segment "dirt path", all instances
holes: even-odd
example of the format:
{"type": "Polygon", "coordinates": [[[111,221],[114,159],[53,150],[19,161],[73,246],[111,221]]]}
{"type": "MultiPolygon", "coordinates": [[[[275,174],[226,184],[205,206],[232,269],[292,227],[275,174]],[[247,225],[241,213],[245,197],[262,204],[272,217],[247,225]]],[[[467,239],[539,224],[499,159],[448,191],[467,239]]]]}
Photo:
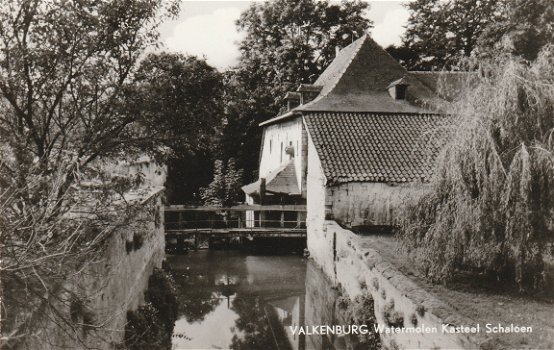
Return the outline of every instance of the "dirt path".
{"type": "Polygon", "coordinates": [[[422,288],[434,294],[441,300],[456,310],[463,316],[470,318],[480,325],[483,330],[486,324],[496,326],[501,325],[508,328],[510,324],[519,326],[532,327],[532,333],[491,333],[489,341],[485,345],[489,345],[493,348],[520,349],[554,349],[554,301],[519,294],[511,288],[506,288],[496,285],[486,285],[476,281],[451,283],[447,285],[433,284],[427,281],[414,267],[404,254],[399,253],[399,243],[391,236],[364,236],[359,238],[362,246],[366,246],[378,251],[382,256],[422,288]]]}

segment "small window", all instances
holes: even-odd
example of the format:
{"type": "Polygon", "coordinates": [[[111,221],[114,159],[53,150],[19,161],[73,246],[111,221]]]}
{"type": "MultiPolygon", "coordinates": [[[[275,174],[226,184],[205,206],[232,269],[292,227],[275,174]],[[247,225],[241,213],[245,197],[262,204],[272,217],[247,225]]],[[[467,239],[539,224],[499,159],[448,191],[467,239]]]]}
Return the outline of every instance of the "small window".
{"type": "Polygon", "coordinates": [[[281,164],[283,161],[283,144],[281,141],[281,146],[280,159],[281,164]]]}
{"type": "Polygon", "coordinates": [[[269,151],[271,155],[272,149],[272,140],[270,140],[269,145],[269,151]]]}

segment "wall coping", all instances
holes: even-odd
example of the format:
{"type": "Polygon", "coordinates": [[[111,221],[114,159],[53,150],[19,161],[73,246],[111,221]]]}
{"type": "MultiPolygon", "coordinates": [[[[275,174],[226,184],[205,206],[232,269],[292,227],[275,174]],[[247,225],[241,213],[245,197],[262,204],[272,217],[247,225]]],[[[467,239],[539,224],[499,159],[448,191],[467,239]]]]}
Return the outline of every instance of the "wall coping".
{"type": "MultiPolygon", "coordinates": [[[[404,296],[412,301],[415,305],[421,305],[425,308],[425,312],[434,315],[439,323],[456,326],[461,325],[470,325],[478,323],[474,320],[462,315],[458,312],[450,305],[443,301],[432,292],[427,290],[420,286],[412,279],[407,276],[391,263],[376,250],[363,243],[363,236],[357,235],[351,231],[342,227],[336,222],[332,220],[326,220],[324,224],[327,230],[331,229],[335,232],[342,232],[347,235],[358,258],[362,260],[367,268],[374,269],[388,280],[391,285],[404,296]]],[[[458,333],[459,338],[476,348],[485,343],[489,338],[483,334],[458,333]]]]}

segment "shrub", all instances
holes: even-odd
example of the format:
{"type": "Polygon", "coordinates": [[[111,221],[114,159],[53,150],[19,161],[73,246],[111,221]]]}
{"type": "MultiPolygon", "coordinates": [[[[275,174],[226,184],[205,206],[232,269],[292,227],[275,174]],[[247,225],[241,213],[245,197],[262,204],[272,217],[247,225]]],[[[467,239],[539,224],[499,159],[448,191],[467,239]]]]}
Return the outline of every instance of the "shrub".
{"type": "Polygon", "coordinates": [[[395,311],[395,307],[394,300],[390,300],[385,306],[383,310],[383,316],[387,326],[392,327],[396,327],[394,328],[400,327],[400,328],[404,327],[404,319],[403,314],[398,311],[395,311]]]}
{"type": "Polygon", "coordinates": [[[125,345],[128,350],[141,350],[145,349],[160,350],[171,349],[171,334],[168,335],[158,314],[158,310],[150,303],[145,303],[136,310],[127,312],[127,323],[125,331],[125,345]]]}
{"type": "Polygon", "coordinates": [[[164,324],[166,330],[171,333],[173,329],[174,323],[178,317],[177,312],[178,308],[176,284],[173,278],[169,272],[161,269],[155,269],[149,279],[148,288],[145,294],[145,299],[153,305],[158,310],[160,317],[164,324]]]}
{"type": "Polygon", "coordinates": [[[125,330],[125,347],[131,350],[140,350],[144,349],[161,350],[171,349],[171,337],[173,332],[174,324],[177,319],[177,312],[178,308],[176,294],[176,288],[174,280],[167,270],[155,269],[149,279],[148,288],[145,294],[145,304],[140,307],[135,311],[128,311],[127,316],[127,324],[125,330]]]}
{"type": "MultiPolygon", "coordinates": [[[[343,322],[348,324],[365,325],[371,330],[377,322],[375,318],[374,304],[374,300],[369,292],[366,292],[357,296],[352,300],[346,297],[341,297],[337,303],[336,308],[336,313],[343,322]]],[[[378,332],[369,331],[368,334],[361,336],[357,339],[357,344],[353,347],[356,349],[380,349],[381,345],[380,336],[378,332]]]]}

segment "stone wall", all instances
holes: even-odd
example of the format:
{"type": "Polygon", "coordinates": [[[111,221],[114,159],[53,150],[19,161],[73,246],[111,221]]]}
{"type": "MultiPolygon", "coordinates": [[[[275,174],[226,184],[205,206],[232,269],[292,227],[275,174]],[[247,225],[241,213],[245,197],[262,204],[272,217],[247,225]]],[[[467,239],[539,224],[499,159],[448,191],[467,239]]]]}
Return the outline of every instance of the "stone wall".
{"type": "Polygon", "coordinates": [[[312,225],[308,224],[308,230],[318,230],[323,224],[323,219],[327,217],[350,227],[361,226],[389,226],[395,224],[402,215],[403,209],[408,202],[417,199],[428,190],[428,186],[422,183],[393,184],[369,182],[352,182],[337,184],[328,184],[316,149],[310,136],[308,134],[307,143],[307,188],[308,220],[312,225]]]}
{"type": "Polygon", "coordinates": [[[333,284],[342,288],[351,299],[365,292],[370,292],[374,299],[375,316],[378,323],[383,326],[426,327],[439,329],[437,333],[416,333],[382,334],[381,338],[384,348],[395,349],[427,348],[440,349],[463,348],[477,348],[482,341],[474,335],[442,333],[442,324],[462,325],[470,324],[470,320],[464,319],[452,308],[439,300],[433,295],[424,290],[390,264],[375,250],[363,244],[363,238],[341,227],[335,221],[325,221],[323,227],[317,234],[317,247],[312,246],[309,251],[314,260],[323,270],[333,284]]]}
{"type": "Polygon", "coordinates": [[[402,209],[408,201],[417,198],[423,194],[425,190],[425,186],[421,184],[400,184],[394,185],[383,183],[359,182],[352,182],[330,187],[326,189],[326,204],[329,211],[334,219],[351,227],[358,226],[383,225],[393,225],[401,216],[402,209]]]}
{"type": "Polygon", "coordinates": [[[165,244],[162,203],[163,187],[153,190],[140,201],[140,208],[134,217],[132,225],[118,229],[110,236],[96,259],[92,261],[80,273],[67,277],[66,288],[88,297],[84,305],[78,307],[69,301],[62,306],[74,322],[83,324],[73,329],[66,325],[50,324],[40,335],[22,346],[27,349],[59,349],[64,348],[79,349],[83,348],[106,349],[116,349],[123,344],[127,310],[136,310],[140,304],[144,302],[144,292],[147,288],[149,278],[155,267],[160,267],[165,256],[165,244]],[[83,325],[92,323],[92,327],[83,325]]]}

